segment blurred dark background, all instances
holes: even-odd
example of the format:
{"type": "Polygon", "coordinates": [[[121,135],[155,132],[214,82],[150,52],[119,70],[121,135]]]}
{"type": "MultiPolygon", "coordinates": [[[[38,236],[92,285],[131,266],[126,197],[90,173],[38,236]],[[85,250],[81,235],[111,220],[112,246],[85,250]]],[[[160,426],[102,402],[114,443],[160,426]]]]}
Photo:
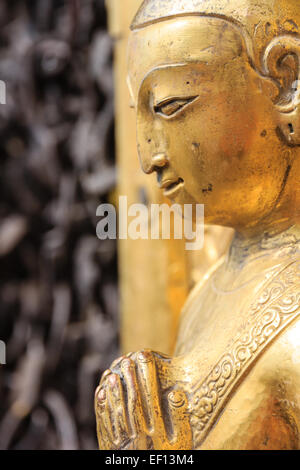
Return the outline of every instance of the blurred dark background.
{"type": "Polygon", "coordinates": [[[107,21],[104,0],[0,0],[0,79],[6,83],[7,90],[6,105],[0,105],[0,339],[6,343],[6,365],[0,367],[0,449],[97,449],[93,402],[94,392],[101,374],[118,354],[117,323],[118,319],[117,262],[116,242],[109,240],[100,242],[96,237],[96,208],[100,203],[114,201],[115,174],[112,58],[112,43],[107,32],[107,21]]]}

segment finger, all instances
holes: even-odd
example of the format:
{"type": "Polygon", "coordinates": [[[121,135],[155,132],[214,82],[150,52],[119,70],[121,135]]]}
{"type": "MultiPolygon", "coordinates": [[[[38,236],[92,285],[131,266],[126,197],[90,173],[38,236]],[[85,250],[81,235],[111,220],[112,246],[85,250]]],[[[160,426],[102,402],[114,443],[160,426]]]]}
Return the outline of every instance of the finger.
{"type": "Polygon", "coordinates": [[[113,362],[110,367],[111,371],[112,370],[121,364],[121,362],[127,357],[124,355],[118,358],[114,361],[113,362]]]}
{"type": "Polygon", "coordinates": [[[108,376],[112,374],[112,371],[109,369],[107,369],[102,375],[100,381],[99,386],[102,386],[103,385],[105,380],[106,380],[108,376]]]}
{"type": "Polygon", "coordinates": [[[108,380],[108,400],[114,417],[113,430],[117,441],[119,446],[130,439],[129,434],[129,429],[128,422],[126,414],[126,407],[124,395],[123,388],[120,377],[116,374],[112,374],[108,380]]]}
{"type": "Polygon", "coordinates": [[[164,423],[162,415],[161,408],[159,388],[157,377],[156,365],[154,356],[152,352],[148,350],[140,351],[137,356],[138,368],[141,379],[145,393],[145,396],[147,404],[147,408],[149,415],[149,424],[152,429],[155,433],[160,433],[164,431],[164,423]]]}
{"type": "Polygon", "coordinates": [[[183,391],[177,390],[169,393],[168,398],[169,407],[172,427],[172,436],[170,440],[170,450],[174,450],[179,449],[184,450],[188,450],[192,449],[193,439],[188,410],[188,401],[186,396],[183,391]]]}
{"type": "Polygon", "coordinates": [[[102,450],[111,450],[115,447],[113,447],[109,437],[106,432],[104,424],[101,417],[97,418],[97,434],[99,449],[102,450]]]}
{"type": "MultiPolygon", "coordinates": [[[[144,417],[142,404],[139,385],[137,380],[135,366],[134,362],[131,359],[127,358],[121,362],[121,368],[127,390],[128,412],[129,421],[133,437],[140,439],[140,445],[142,446],[146,445],[146,425],[144,417]]],[[[140,449],[144,448],[139,446],[139,450],[140,449]]],[[[144,447],[146,449],[148,447],[144,447]]]]}
{"type": "Polygon", "coordinates": [[[95,393],[95,404],[94,402],[96,418],[97,432],[98,444],[100,450],[108,450],[112,448],[111,440],[106,430],[103,420],[103,411],[105,408],[106,394],[105,390],[98,387],[95,393]]]}
{"type": "Polygon", "coordinates": [[[96,417],[99,423],[99,429],[98,429],[100,437],[104,441],[106,446],[110,449],[115,448],[116,444],[116,440],[114,430],[112,424],[113,417],[110,405],[107,394],[107,388],[102,387],[98,387],[95,396],[95,405],[96,417]]]}
{"type": "Polygon", "coordinates": [[[127,358],[129,358],[134,354],[131,352],[129,353],[127,353],[127,354],[120,357],[114,361],[111,365],[110,369],[112,370],[118,368],[121,364],[122,361],[127,358]]]}
{"type": "Polygon", "coordinates": [[[96,415],[104,410],[106,403],[106,392],[104,388],[103,388],[99,385],[96,390],[95,392],[95,396],[94,401],[96,415]]]}

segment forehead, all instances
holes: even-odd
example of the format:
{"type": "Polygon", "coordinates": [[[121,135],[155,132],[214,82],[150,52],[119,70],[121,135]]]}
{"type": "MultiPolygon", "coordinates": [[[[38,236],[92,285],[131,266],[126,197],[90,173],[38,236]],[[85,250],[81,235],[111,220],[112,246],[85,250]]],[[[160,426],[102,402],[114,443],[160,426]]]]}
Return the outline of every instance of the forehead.
{"type": "Polygon", "coordinates": [[[132,32],[130,36],[128,48],[128,78],[130,90],[135,101],[136,101],[141,84],[147,75],[153,70],[164,65],[175,65],[201,62],[211,66],[219,66],[228,62],[241,54],[243,49],[241,34],[235,26],[224,20],[213,18],[190,16],[160,22],[132,32]]]}

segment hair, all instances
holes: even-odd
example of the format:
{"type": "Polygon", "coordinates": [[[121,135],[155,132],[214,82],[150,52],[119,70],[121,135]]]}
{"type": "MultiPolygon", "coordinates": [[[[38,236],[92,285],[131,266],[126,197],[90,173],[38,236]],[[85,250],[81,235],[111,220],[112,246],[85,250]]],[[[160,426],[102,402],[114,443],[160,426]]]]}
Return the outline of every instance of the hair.
{"type": "Polygon", "coordinates": [[[152,23],[158,22],[172,17],[192,15],[205,16],[212,16],[219,17],[238,24],[246,30],[251,37],[258,35],[272,36],[290,32],[295,33],[299,33],[300,15],[300,11],[299,0],[262,0],[258,4],[257,0],[144,0],[135,17],[132,24],[132,29],[137,29],[152,23]]]}

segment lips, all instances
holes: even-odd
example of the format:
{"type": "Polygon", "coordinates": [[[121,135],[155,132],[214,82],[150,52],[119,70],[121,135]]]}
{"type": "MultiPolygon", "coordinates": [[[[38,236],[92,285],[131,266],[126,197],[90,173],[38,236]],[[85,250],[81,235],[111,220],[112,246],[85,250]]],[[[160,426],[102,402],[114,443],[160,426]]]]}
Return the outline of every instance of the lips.
{"type": "Polygon", "coordinates": [[[181,178],[179,178],[175,180],[170,180],[170,179],[163,181],[162,182],[160,186],[163,190],[164,188],[164,195],[166,196],[170,196],[172,195],[183,186],[184,182],[185,181],[181,178]]]}

